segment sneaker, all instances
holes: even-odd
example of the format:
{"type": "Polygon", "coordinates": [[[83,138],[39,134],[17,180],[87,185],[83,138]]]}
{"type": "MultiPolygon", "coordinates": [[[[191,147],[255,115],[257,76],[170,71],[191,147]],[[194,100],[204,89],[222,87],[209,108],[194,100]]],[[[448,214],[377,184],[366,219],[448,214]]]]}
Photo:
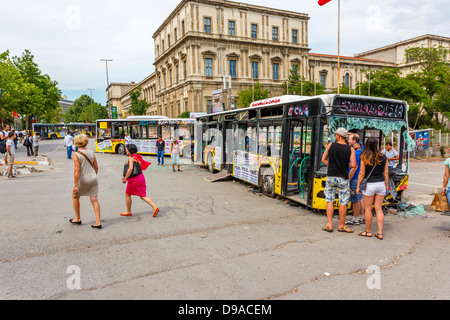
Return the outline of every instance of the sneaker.
{"type": "Polygon", "coordinates": [[[182,172],[182,170],[180,169],[178,169],[178,172],[182,172]]]}
{"type": "Polygon", "coordinates": [[[176,172],[174,168],[173,171],[174,172],[176,172]]]}
{"type": "Polygon", "coordinates": [[[351,220],[346,222],[345,224],[348,225],[359,225],[360,223],[360,221],[358,220],[353,219],[351,220]]]}

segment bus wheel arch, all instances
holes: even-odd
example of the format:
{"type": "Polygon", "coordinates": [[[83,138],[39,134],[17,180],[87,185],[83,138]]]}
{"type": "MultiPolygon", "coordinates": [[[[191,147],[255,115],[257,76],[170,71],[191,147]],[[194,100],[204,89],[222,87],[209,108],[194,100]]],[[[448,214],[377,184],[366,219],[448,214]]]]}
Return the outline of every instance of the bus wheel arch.
{"type": "Polygon", "coordinates": [[[259,186],[263,194],[270,197],[275,197],[275,175],[274,171],[270,165],[265,165],[267,166],[261,166],[260,170],[259,171],[259,176],[258,180],[259,186]]]}

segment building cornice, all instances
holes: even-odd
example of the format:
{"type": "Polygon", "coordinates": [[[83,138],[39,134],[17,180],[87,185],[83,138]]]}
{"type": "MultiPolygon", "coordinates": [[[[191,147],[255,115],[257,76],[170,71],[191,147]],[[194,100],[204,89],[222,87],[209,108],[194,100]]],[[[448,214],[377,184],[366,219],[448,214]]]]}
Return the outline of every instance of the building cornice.
{"type": "Polygon", "coordinates": [[[155,39],[157,36],[178,13],[184,6],[190,3],[193,4],[197,3],[202,4],[206,4],[217,7],[223,7],[236,9],[242,11],[248,11],[270,15],[277,15],[282,16],[286,18],[293,18],[306,20],[310,19],[308,14],[291,11],[287,10],[277,9],[261,6],[237,2],[225,0],[182,0],[177,6],[164,21],[156,31],[154,32],[152,37],[155,39]]]}

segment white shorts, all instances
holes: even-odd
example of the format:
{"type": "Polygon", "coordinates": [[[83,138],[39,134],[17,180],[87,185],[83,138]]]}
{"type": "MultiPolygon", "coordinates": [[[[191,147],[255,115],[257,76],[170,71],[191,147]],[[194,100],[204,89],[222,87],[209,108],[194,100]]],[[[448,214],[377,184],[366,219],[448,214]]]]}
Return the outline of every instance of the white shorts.
{"type": "Polygon", "coordinates": [[[366,196],[374,196],[375,194],[382,195],[384,196],[386,192],[385,182],[384,181],[382,182],[377,182],[367,183],[367,185],[366,190],[361,193],[366,196]]]}

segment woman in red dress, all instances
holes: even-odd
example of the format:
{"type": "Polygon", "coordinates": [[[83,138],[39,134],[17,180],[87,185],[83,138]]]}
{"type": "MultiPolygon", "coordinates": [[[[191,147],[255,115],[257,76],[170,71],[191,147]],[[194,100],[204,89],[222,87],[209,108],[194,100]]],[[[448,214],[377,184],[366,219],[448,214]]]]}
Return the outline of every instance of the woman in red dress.
{"type": "Polygon", "coordinates": [[[153,218],[157,215],[160,210],[154,203],[151,198],[147,197],[146,192],[146,182],[144,174],[142,172],[140,175],[130,178],[133,168],[134,163],[137,162],[141,168],[143,172],[151,163],[144,160],[141,155],[137,154],[137,149],[136,145],[132,144],[126,144],[126,152],[128,156],[128,160],[129,168],[126,174],[122,179],[122,183],[127,183],[126,192],[126,201],[127,211],[119,215],[124,216],[131,216],[131,206],[132,204],[131,195],[138,196],[143,200],[149,204],[153,209],[153,218]]]}

